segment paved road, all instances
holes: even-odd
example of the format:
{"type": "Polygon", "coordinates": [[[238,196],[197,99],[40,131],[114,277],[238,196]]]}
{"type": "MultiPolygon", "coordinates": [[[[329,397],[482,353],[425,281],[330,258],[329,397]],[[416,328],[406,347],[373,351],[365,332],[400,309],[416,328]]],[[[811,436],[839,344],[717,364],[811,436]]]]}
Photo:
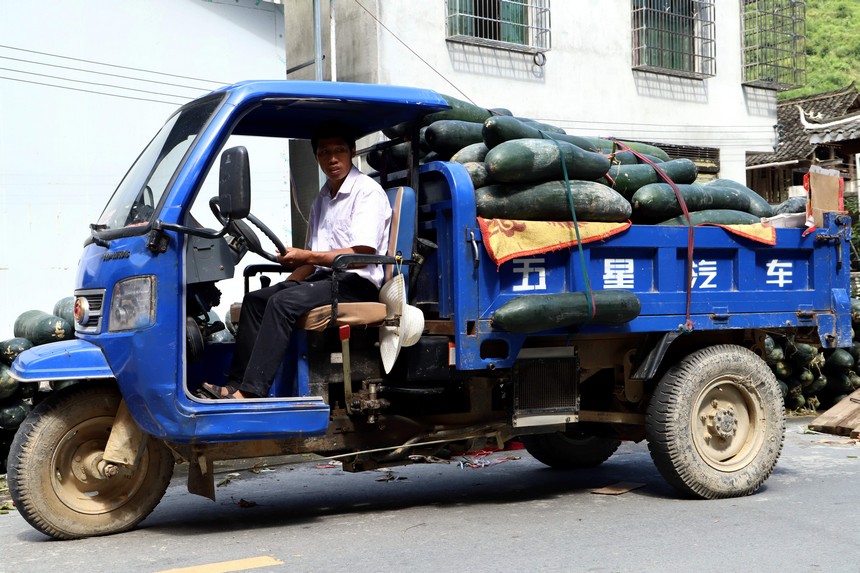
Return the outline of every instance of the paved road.
{"type": "Polygon", "coordinates": [[[353,475],[312,463],[283,465],[258,475],[244,470],[217,489],[217,503],[187,494],[182,478],[176,477],[161,504],[137,530],[119,536],[53,543],[32,529],[15,512],[0,517],[0,573],[95,572],[150,573],[191,566],[197,572],[249,570],[261,572],[404,571],[428,572],[505,571],[689,572],[701,570],[726,572],[846,572],[860,570],[860,540],[857,510],[860,500],[860,445],[842,438],[801,432],[808,418],[789,421],[785,450],[775,473],[755,496],[710,502],[680,499],[656,472],[644,444],[625,444],[607,463],[595,470],[572,472],[550,471],[522,451],[496,453],[488,458],[492,465],[476,468],[430,464],[353,475]],[[594,495],[592,489],[621,482],[638,482],[646,485],[622,495],[594,495]]]}

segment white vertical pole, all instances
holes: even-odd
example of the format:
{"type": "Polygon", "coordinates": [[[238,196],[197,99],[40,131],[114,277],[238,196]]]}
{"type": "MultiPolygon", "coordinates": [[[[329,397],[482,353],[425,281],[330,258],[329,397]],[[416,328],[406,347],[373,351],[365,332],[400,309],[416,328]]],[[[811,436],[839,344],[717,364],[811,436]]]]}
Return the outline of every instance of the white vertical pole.
{"type": "MultiPolygon", "coordinates": [[[[323,57],[322,48],[321,25],[321,13],[320,6],[321,0],[313,0],[314,34],[315,56],[315,81],[323,81],[323,57]]],[[[327,179],[323,172],[320,168],[318,172],[320,188],[326,183],[327,179]]]]}
{"type": "Polygon", "coordinates": [[[854,178],[854,192],[860,199],[860,153],[856,153],[854,156],[855,163],[854,178]]]}
{"type": "Polygon", "coordinates": [[[313,0],[314,35],[315,53],[315,79],[318,81],[322,81],[323,77],[323,56],[322,49],[321,26],[320,0],[313,0]]]}
{"type": "Polygon", "coordinates": [[[337,80],[337,68],[336,45],[336,23],[335,8],[336,0],[330,0],[330,59],[331,81],[336,82],[337,80]]]}

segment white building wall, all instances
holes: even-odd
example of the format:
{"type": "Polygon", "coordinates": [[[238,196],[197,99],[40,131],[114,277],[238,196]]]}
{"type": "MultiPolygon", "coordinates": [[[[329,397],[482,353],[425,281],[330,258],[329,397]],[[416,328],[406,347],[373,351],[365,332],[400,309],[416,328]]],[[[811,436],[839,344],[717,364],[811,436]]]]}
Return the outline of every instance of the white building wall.
{"type": "MultiPolygon", "coordinates": [[[[96,222],[105,203],[134,159],[177,106],[222,85],[245,79],[285,78],[283,7],[255,0],[149,0],[136,2],[108,0],[40,0],[29,2],[4,1],[0,21],[0,129],[0,301],[0,340],[11,336],[14,319],[25,309],[51,310],[58,299],[72,294],[78,261],[90,222],[96,222]]],[[[284,186],[254,195],[254,208],[273,229],[289,232],[289,190],[284,156],[284,186]]],[[[239,294],[225,296],[228,302],[239,294]]]]}
{"type": "Polygon", "coordinates": [[[429,88],[488,107],[506,107],[521,115],[556,124],[575,134],[618,137],[665,143],[721,148],[721,176],[745,182],[745,151],[772,151],[777,102],[773,91],[742,87],[740,1],[722,0],[716,3],[716,76],[705,80],[693,80],[631,70],[631,1],[574,2],[558,0],[552,2],[552,49],[547,53],[545,66],[535,66],[532,56],[503,50],[446,43],[446,1],[420,2],[409,0],[366,1],[362,2],[394,35],[383,29],[364,11],[338,22],[338,77],[349,74],[344,52],[352,59],[363,52],[360,42],[341,42],[341,30],[351,26],[367,29],[355,38],[374,38],[378,43],[378,83],[411,85],[429,88]]]}

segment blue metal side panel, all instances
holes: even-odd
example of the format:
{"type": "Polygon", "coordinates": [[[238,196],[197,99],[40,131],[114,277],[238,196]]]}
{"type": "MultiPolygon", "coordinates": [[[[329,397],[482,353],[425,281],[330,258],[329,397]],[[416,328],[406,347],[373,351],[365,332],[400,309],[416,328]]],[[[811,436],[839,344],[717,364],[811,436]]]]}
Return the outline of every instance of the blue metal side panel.
{"type": "MultiPolygon", "coordinates": [[[[622,289],[636,292],[643,308],[639,317],[624,325],[585,324],[574,329],[547,331],[536,336],[663,332],[679,329],[685,324],[687,304],[687,231],[685,227],[632,225],[627,231],[601,242],[583,245],[585,273],[577,248],[510,260],[497,267],[484,253],[477,270],[478,297],[473,300],[469,283],[474,280],[465,255],[469,243],[453,246],[454,253],[461,253],[454,279],[458,288],[468,293],[456,308],[458,368],[467,370],[511,366],[526,336],[495,331],[489,322],[495,311],[505,303],[523,295],[586,291],[586,271],[593,290],[622,289]],[[505,341],[511,350],[509,359],[481,359],[480,344],[493,339],[505,341]],[[474,309],[475,302],[479,319],[472,332],[462,332],[461,323],[474,309]]],[[[776,229],[777,245],[771,246],[735,235],[721,228],[705,226],[695,228],[690,315],[694,330],[801,327],[817,327],[823,347],[850,346],[848,242],[850,222],[844,217],[828,216],[826,227],[804,236],[802,229],[776,229]]],[[[453,235],[473,232],[469,200],[458,198],[455,203],[453,235]]]]}
{"type": "MultiPolygon", "coordinates": [[[[476,334],[477,320],[479,316],[479,293],[487,286],[482,283],[482,269],[488,265],[493,266],[482,246],[480,230],[477,224],[474,188],[468,173],[459,163],[432,162],[422,167],[422,173],[433,173],[444,178],[451,193],[450,232],[445,232],[446,244],[440,244],[440,261],[446,261],[445,265],[450,271],[450,275],[442,277],[442,285],[450,285],[453,304],[451,309],[455,327],[455,347],[458,366],[464,358],[479,355],[480,339],[476,334]]],[[[445,293],[440,291],[440,299],[445,293]]]]}
{"type": "Polygon", "coordinates": [[[145,247],[145,236],[111,241],[110,252],[127,250],[132,254],[126,259],[103,259],[108,249],[94,245],[86,247],[79,269],[78,286],[86,288],[115,284],[119,279],[130,276],[151,274],[157,276],[157,294],[156,323],[145,329],[127,332],[109,332],[112,289],[105,291],[103,328],[100,334],[77,333],[78,343],[98,346],[115,377],[131,413],[143,430],[158,437],[179,442],[202,442],[299,437],[325,433],[328,423],[329,407],[319,399],[304,398],[293,401],[244,402],[201,402],[184,390],[185,363],[184,310],[181,304],[181,275],[177,267],[181,246],[176,235],[171,232],[168,252],[155,256],[145,247]]]}

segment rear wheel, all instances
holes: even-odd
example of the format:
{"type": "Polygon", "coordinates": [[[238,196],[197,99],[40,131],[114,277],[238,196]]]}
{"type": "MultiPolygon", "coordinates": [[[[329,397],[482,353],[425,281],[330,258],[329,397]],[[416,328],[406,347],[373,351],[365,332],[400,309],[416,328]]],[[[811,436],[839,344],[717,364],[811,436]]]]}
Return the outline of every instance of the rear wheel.
{"type": "Polygon", "coordinates": [[[733,345],[722,345],[703,349],[691,354],[670,369],[659,382],[652,397],[646,417],[646,433],[650,452],[656,466],[667,481],[680,490],[697,497],[711,499],[748,495],[757,490],[773,471],[782,449],[785,424],[783,402],[776,378],[764,361],[747,349],[733,345]]]}
{"type": "Polygon", "coordinates": [[[71,539],[122,532],[132,528],[150,514],[162,497],[170,481],[174,464],[172,453],[160,440],[149,438],[138,465],[134,468],[104,463],[102,457],[121,398],[113,384],[80,384],[57,393],[39,404],[21,426],[12,444],[9,460],[8,479],[11,493],[17,509],[32,526],[44,534],[61,539],[71,539]]]}
{"type": "Polygon", "coordinates": [[[607,460],[620,446],[620,441],[612,438],[592,435],[584,432],[571,432],[554,433],[522,436],[521,440],[529,453],[539,461],[553,468],[562,469],[579,469],[595,467],[607,460]]]}

